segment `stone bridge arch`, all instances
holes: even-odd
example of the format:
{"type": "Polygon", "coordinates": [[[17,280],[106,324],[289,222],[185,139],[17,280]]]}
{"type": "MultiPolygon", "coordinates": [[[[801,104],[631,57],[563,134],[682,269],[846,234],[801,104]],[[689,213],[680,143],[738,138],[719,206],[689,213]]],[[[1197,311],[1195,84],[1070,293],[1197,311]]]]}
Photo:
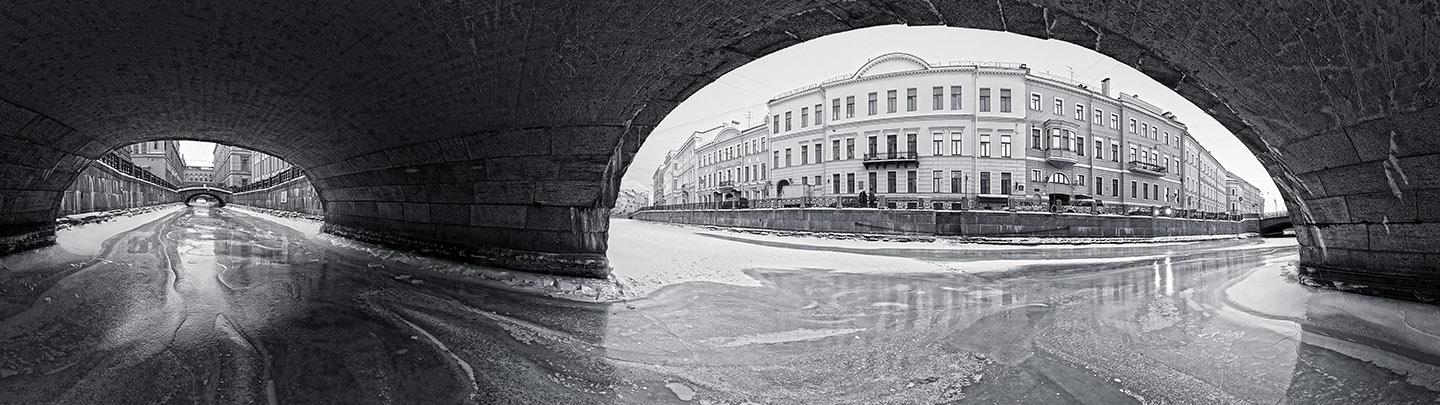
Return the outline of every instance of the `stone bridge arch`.
{"type": "Polygon", "coordinates": [[[219,201],[216,207],[222,207],[233,201],[233,193],[228,190],[201,186],[197,187],[193,186],[176,189],[179,201],[187,204],[193,201],[196,197],[205,196],[219,201]]]}
{"type": "Polygon", "coordinates": [[[263,7],[241,2],[199,10],[160,0],[114,3],[83,1],[15,4],[0,20],[0,151],[6,151],[0,170],[0,240],[46,232],[64,189],[85,164],[110,148],[145,139],[183,138],[233,143],[241,139],[303,167],[327,206],[327,232],[534,271],[604,277],[607,217],[626,167],[651,130],[674,106],[723,73],[774,51],[827,34],[885,24],[940,25],[1003,31],[1079,44],[1131,65],[1203,108],[1238,136],[1272,174],[1296,220],[1306,277],[1321,283],[1370,286],[1370,291],[1415,298],[1440,291],[1440,252],[1425,240],[1439,234],[1432,202],[1440,187],[1440,145],[1429,134],[1437,123],[1437,12],[1434,3],[1360,0],[1227,2],[1178,0],[1069,2],[872,0],[843,2],[750,0],[665,4],[547,0],[488,3],[288,1],[263,7]]]}

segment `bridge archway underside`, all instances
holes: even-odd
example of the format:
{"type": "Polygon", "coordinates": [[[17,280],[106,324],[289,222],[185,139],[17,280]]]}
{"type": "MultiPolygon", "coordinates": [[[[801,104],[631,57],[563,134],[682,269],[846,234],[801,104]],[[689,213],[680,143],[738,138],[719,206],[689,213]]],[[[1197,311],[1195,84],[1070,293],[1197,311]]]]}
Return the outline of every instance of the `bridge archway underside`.
{"type": "Polygon", "coordinates": [[[216,188],[200,187],[186,187],[177,189],[178,200],[187,204],[199,197],[207,197],[218,202],[217,206],[223,206],[233,201],[233,195],[230,191],[216,188]]]}
{"type": "Polygon", "coordinates": [[[115,147],[146,140],[187,139],[223,142],[272,153],[304,168],[327,208],[328,232],[535,271],[604,277],[607,213],[629,162],[656,123],[688,96],[731,69],[788,46],[827,34],[883,24],[942,25],[1003,31],[1076,43],[1131,65],[1200,106],[1238,136],[1269,170],[1284,194],[1301,240],[1304,273],[1314,283],[1365,287],[1371,292],[1430,300],[1440,289],[1440,253],[1427,239],[1440,235],[1431,204],[1440,188],[1440,144],[1428,134],[1438,125],[1437,46],[1437,12],[1430,5],[1352,0],[1310,4],[1267,0],[1237,8],[1231,3],[1170,0],[1034,4],[1009,0],[805,2],[778,3],[755,0],[662,5],[618,2],[575,3],[559,0],[489,4],[289,2],[256,8],[244,3],[200,11],[167,2],[35,2],[15,6],[0,18],[0,143],[5,154],[0,177],[0,225],[9,230],[51,221],[62,191],[88,162],[115,147]]]}

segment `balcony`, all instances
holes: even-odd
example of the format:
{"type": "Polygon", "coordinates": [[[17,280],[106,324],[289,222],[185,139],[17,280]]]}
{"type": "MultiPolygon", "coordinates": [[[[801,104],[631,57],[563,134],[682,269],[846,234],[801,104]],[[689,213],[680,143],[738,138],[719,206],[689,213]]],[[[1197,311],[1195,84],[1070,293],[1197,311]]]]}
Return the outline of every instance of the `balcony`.
{"type": "Polygon", "coordinates": [[[1168,168],[1164,166],[1140,161],[1130,161],[1127,165],[1128,170],[1136,173],[1154,176],[1164,176],[1168,174],[1168,168]]]}
{"type": "Polygon", "coordinates": [[[897,152],[885,152],[869,153],[864,156],[864,164],[869,165],[873,164],[896,163],[918,163],[918,154],[914,151],[899,151],[897,152]]]}
{"type": "Polygon", "coordinates": [[[1066,167],[1079,162],[1075,152],[1063,149],[1048,149],[1045,154],[1046,161],[1053,166],[1058,167],[1066,167]]]}

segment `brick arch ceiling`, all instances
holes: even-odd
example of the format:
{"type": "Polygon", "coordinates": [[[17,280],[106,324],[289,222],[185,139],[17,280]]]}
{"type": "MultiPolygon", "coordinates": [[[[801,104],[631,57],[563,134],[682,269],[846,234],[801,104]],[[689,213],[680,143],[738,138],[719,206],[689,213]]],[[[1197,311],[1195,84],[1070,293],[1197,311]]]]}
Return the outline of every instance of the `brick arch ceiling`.
{"type": "Polygon", "coordinates": [[[328,207],[327,229],[337,233],[540,271],[603,275],[607,220],[603,214],[629,161],[654,125],[682,100],[722,74],[755,58],[821,35],[881,24],[941,25],[1005,31],[1079,44],[1131,65],[1205,109],[1240,138],[1272,173],[1301,225],[1302,258],[1318,280],[1362,281],[1413,296],[1417,283],[1435,289],[1440,254],[1422,238],[1440,234],[1431,209],[1440,177],[1440,145],[1427,134],[1437,123],[1437,11],[1433,2],[1348,0],[1286,2],[1155,1],[1019,2],[1009,0],[798,2],[554,2],[233,2],[199,5],[181,1],[31,2],[0,9],[0,137],[4,224],[12,235],[52,218],[61,191],[87,161],[110,148],[138,141],[174,137],[217,141],[270,150],[306,169],[328,207]]]}

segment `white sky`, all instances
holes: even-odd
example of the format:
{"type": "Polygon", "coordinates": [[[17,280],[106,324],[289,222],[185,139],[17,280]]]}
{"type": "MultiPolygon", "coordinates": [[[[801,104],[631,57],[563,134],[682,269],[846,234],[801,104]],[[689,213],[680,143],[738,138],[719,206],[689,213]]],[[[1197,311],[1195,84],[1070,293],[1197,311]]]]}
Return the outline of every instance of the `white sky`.
{"type": "Polygon", "coordinates": [[[216,145],[214,143],[194,141],[179,141],[180,147],[180,152],[187,166],[213,166],[213,152],[216,145]]]}
{"type": "Polygon", "coordinates": [[[781,93],[840,75],[852,74],[870,59],[891,52],[907,52],[936,65],[951,61],[989,61],[1026,63],[1031,71],[1072,78],[1098,90],[1101,79],[1112,78],[1112,96],[1122,92],[1140,96],[1142,100],[1175,113],[1199,142],[1209,150],[1224,167],[1267,193],[1267,207],[1280,197],[1273,182],[1254,156],[1233,135],[1210,116],[1177,94],[1130,67],[1097,52],[1062,41],[1038,39],[1004,32],[943,27],[912,27],[894,25],[862,29],[826,36],[784,49],[735,69],[694,94],[675,109],[657,126],[634,159],[623,180],[623,187],[650,191],[654,171],[663,160],[665,153],[680,146],[692,132],[711,128],[733,120],[745,125],[762,123],[767,113],[765,102],[781,93]]]}

